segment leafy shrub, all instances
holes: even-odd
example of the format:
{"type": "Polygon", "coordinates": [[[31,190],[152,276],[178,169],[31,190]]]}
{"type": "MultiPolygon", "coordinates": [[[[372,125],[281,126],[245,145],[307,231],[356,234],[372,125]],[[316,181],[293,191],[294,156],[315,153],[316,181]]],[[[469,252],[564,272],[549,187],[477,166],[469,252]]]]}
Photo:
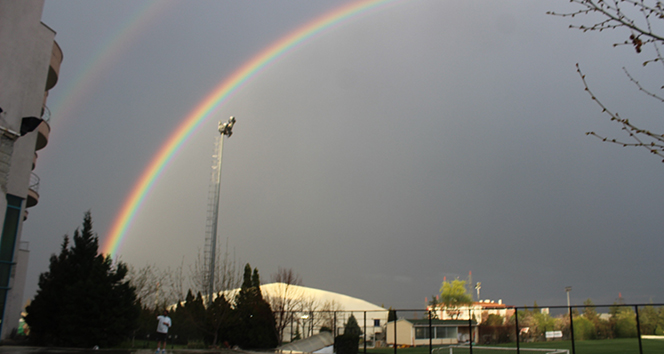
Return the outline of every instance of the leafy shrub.
{"type": "Polygon", "coordinates": [[[593,323],[588,319],[582,316],[578,316],[573,319],[574,335],[574,340],[584,340],[595,339],[595,327],[593,323]]]}

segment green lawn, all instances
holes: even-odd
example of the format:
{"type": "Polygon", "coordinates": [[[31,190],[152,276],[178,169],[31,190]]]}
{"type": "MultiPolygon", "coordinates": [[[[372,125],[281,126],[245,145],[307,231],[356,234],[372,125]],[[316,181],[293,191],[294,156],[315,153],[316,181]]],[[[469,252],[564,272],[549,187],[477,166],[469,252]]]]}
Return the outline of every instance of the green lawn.
{"type": "MultiPolygon", "coordinates": [[[[639,354],[639,348],[638,339],[632,339],[593,340],[579,341],[575,341],[575,354],[639,354]]],[[[553,342],[520,343],[520,348],[536,348],[559,349],[566,349],[572,354],[572,346],[570,341],[557,341],[553,342]]],[[[654,340],[642,339],[643,354],[657,354],[664,353],[664,340],[654,340]]],[[[396,354],[427,354],[429,347],[421,347],[398,349],[396,354]]],[[[507,354],[516,353],[516,350],[511,351],[499,350],[494,351],[482,349],[474,349],[473,354],[507,354]]],[[[376,354],[394,354],[394,348],[382,348],[378,349],[367,349],[367,353],[376,354]]],[[[500,345],[503,347],[516,347],[515,343],[500,345]]],[[[449,350],[439,350],[436,354],[448,354],[449,350]]],[[[470,352],[466,350],[457,352],[460,354],[465,354],[470,352]]],[[[456,349],[453,353],[457,353],[456,349]]]]}

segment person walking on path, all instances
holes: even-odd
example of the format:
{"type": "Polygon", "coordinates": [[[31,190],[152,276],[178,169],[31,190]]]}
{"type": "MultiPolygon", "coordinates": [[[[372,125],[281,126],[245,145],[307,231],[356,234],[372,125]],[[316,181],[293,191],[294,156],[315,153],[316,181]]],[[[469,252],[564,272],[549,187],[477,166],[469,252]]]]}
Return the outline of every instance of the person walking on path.
{"type": "Polygon", "coordinates": [[[162,354],[165,353],[166,346],[166,342],[169,328],[170,328],[172,323],[170,318],[168,315],[168,311],[164,310],[163,315],[157,316],[158,324],[156,333],[157,349],[156,354],[160,354],[160,348],[162,348],[161,351],[162,354]]]}

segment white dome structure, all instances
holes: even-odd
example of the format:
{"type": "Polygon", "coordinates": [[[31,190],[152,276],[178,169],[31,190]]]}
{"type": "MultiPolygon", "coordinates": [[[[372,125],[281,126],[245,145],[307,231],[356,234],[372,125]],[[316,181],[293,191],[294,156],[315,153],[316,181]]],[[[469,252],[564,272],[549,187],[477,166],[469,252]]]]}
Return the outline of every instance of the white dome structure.
{"type": "Polygon", "coordinates": [[[319,304],[332,303],[339,305],[339,310],[347,312],[363,312],[365,311],[372,312],[376,311],[381,312],[385,312],[385,319],[387,319],[387,310],[364,300],[341,294],[329,291],[301,286],[282,283],[268,283],[260,286],[261,290],[264,297],[278,297],[284,295],[292,299],[315,299],[319,304]]]}
{"type": "MultiPolygon", "coordinates": [[[[308,338],[319,333],[320,329],[324,326],[331,330],[336,327],[335,335],[342,334],[345,325],[350,315],[354,316],[363,333],[362,337],[364,341],[365,334],[368,346],[373,347],[376,339],[376,335],[383,332],[383,326],[387,323],[388,315],[388,310],[364,300],[329,291],[301,286],[282,283],[271,283],[261,285],[261,292],[264,298],[272,305],[280,301],[292,304],[286,310],[292,312],[291,321],[286,324],[282,333],[284,342],[289,342],[299,335],[303,338],[308,338]]],[[[273,311],[277,318],[279,309],[273,307],[273,311]]],[[[232,292],[236,294],[239,288],[232,292]]]]}

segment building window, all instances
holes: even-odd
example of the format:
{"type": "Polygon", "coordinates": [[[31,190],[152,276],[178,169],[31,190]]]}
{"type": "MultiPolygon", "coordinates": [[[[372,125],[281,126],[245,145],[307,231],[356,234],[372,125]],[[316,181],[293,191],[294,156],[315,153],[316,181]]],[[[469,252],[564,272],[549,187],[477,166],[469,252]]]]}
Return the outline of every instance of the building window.
{"type": "MultiPolygon", "coordinates": [[[[434,326],[430,329],[433,334],[432,338],[439,339],[453,339],[457,338],[457,327],[452,327],[434,326]]],[[[415,327],[415,339],[429,339],[429,326],[425,327],[415,327]]]]}
{"type": "Polygon", "coordinates": [[[415,339],[429,339],[429,327],[415,327],[415,339]]]}
{"type": "Polygon", "coordinates": [[[380,327],[380,319],[374,319],[374,327],[380,327]]]}
{"type": "Polygon", "coordinates": [[[455,327],[436,327],[436,337],[434,338],[442,339],[446,339],[453,338],[451,339],[457,338],[457,328],[455,327]]]}

